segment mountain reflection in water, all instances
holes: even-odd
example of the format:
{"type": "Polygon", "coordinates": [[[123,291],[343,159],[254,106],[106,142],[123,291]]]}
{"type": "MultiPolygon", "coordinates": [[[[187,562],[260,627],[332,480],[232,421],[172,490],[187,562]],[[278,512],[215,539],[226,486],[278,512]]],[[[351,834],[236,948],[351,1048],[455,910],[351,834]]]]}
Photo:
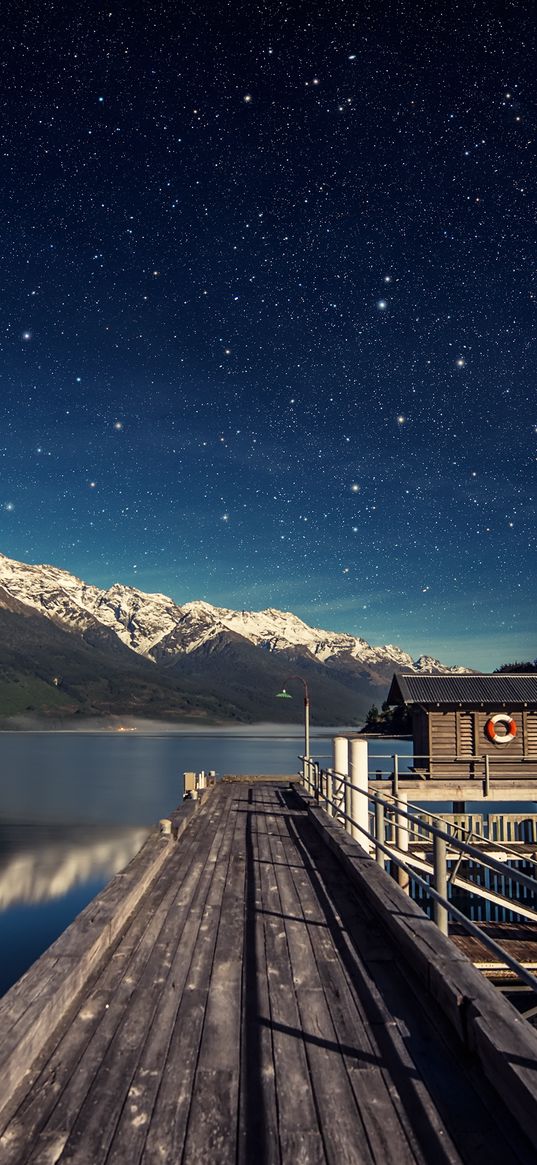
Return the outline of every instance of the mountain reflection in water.
{"type": "Polygon", "coordinates": [[[101,827],[30,825],[1,823],[0,828],[0,909],[5,910],[13,905],[43,903],[62,897],[79,884],[96,880],[107,881],[128,863],[143,845],[148,833],[147,829],[130,827],[105,830],[101,827]]]}

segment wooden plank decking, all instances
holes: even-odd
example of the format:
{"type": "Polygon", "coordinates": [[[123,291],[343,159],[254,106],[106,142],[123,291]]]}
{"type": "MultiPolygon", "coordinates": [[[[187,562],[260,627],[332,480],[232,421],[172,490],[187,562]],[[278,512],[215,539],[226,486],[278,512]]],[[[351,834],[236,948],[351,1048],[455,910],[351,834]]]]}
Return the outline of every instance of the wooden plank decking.
{"type": "Polygon", "coordinates": [[[272,784],[218,785],[195,816],[105,962],[53,1036],[7,1110],[0,1142],[0,1165],[50,1165],[57,1161],[79,1165],[142,1165],[240,1163],[244,1165],[355,1165],[453,1165],[460,1162],[495,1165],[534,1161],[536,1157],[497,1098],[469,1064],[463,1063],[455,1040],[437,1030],[400,969],[400,959],[351,886],[293,790],[272,784]]]}

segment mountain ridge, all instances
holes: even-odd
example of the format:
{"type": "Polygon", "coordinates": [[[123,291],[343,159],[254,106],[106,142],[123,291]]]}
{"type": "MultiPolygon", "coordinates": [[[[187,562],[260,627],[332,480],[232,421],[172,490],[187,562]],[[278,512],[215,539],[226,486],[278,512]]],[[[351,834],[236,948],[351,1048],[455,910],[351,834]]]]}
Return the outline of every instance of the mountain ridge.
{"type": "MultiPolygon", "coordinates": [[[[292,671],[300,670],[314,693],[317,722],[360,723],[371,702],[383,699],[394,670],[460,673],[470,669],[445,665],[426,655],[416,660],[396,645],[373,646],[361,637],[309,626],[295,614],[271,607],[261,611],[236,611],[197,599],[178,606],[168,595],[147,593],[119,582],[104,590],[54,566],[23,564],[0,554],[0,658],[11,660],[12,679],[18,667],[26,682],[33,675],[57,689],[51,694],[54,707],[63,701],[68,709],[87,714],[128,714],[130,683],[133,709],[141,715],[197,715],[250,720],[275,718],[274,694],[292,671]],[[34,639],[40,644],[38,673],[32,655],[32,636],[28,636],[28,619],[36,620],[34,639]],[[47,649],[61,675],[46,674],[47,649]],[[20,647],[17,655],[15,626],[19,626],[20,647]]],[[[279,719],[296,718],[300,713],[298,700],[293,709],[278,707],[279,719]]]]}

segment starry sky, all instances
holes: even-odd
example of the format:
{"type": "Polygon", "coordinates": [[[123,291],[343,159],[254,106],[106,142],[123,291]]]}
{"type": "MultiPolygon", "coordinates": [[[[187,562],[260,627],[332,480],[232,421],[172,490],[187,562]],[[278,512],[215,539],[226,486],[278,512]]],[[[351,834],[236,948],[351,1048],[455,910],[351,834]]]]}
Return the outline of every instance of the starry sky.
{"type": "Polygon", "coordinates": [[[483,669],[537,655],[535,612],[535,473],[537,462],[535,223],[535,29],[532,3],[466,1],[442,6],[417,2],[226,3],[6,0],[1,13],[0,550],[14,559],[54,563],[102,587],[119,581],[170,595],[179,603],[198,598],[234,608],[291,610],[311,623],[483,669]]]}

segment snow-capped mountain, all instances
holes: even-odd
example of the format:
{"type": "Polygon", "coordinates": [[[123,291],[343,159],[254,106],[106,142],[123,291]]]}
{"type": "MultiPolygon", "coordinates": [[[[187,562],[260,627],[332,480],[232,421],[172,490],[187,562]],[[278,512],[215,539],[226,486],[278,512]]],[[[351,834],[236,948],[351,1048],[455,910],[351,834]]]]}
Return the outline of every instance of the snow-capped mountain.
{"type": "Polygon", "coordinates": [[[275,656],[292,656],[298,653],[303,659],[327,665],[361,665],[364,670],[383,673],[390,668],[420,671],[463,672],[469,670],[461,667],[449,667],[432,658],[423,656],[415,662],[408,653],[395,645],[372,646],[361,638],[311,627],[294,614],[270,608],[261,612],[239,611],[216,607],[202,601],[189,602],[179,607],[170,597],[160,594],[149,594],[118,583],[106,590],[85,583],[66,571],[52,566],[23,564],[0,554],[0,587],[14,599],[68,630],[83,633],[100,628],[115,634],[120,642],[134,653],[162,666],[167,666],[231,635],[275,656]]]}

